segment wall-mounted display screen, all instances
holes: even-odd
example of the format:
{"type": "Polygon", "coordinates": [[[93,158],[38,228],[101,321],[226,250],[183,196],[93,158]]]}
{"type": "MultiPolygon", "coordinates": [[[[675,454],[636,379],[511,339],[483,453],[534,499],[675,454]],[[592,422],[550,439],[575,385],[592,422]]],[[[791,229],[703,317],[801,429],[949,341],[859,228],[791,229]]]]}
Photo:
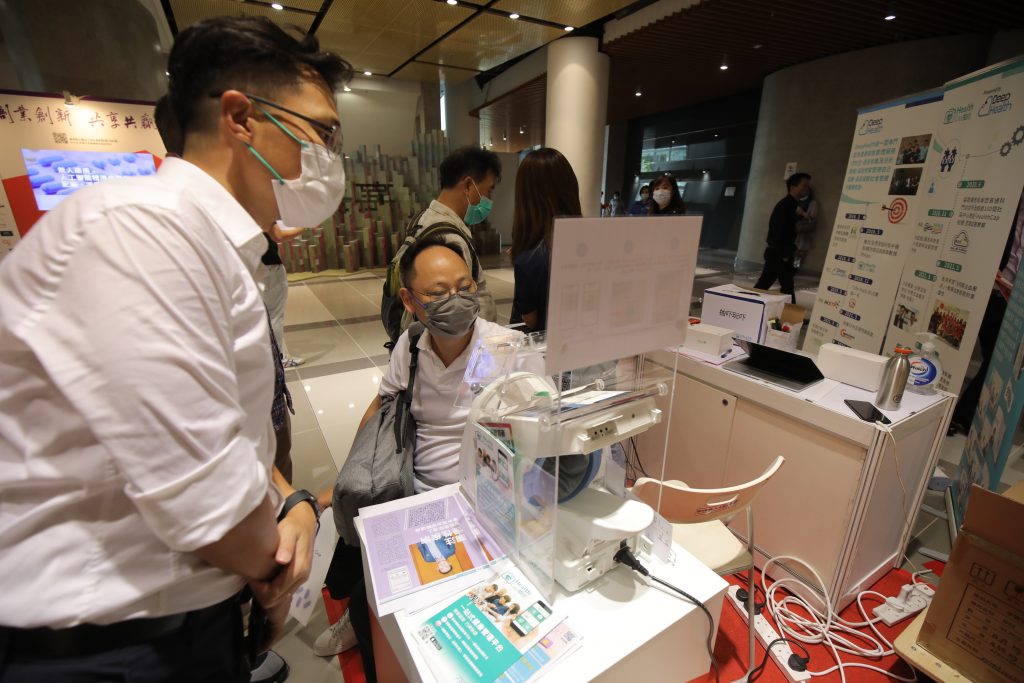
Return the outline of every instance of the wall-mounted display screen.
{"type": "Polygon", "coordinates": [[[84,187],[95,184],[109,178],[153,175],[156,171],[154,156],[148,153],[137,153],[23,149],[22,154],[37,206],[40,211],[50,211],[67,196],[84,187]]]}

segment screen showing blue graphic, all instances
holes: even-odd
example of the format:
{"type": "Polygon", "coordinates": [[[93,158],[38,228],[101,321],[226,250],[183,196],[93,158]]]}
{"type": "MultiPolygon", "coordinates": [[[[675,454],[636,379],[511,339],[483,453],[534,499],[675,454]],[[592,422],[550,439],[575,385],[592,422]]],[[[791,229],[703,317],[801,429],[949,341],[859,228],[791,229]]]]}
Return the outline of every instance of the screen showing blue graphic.
{"type": "Polygon", "coordinates": [[[156,171],[153,155],[146,153],[40,150],[22,149],[22,154],[38,208],[42,211],[51,210],[67,196],[84,187],[89,186],[110,178],[153,175],[156,171]]]}

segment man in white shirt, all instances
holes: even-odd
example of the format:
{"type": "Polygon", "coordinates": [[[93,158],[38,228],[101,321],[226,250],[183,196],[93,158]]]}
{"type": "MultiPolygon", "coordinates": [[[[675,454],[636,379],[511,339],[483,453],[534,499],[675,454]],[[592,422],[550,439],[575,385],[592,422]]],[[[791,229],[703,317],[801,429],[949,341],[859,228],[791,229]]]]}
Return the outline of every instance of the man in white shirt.
{"type": "Polygon", "coordinates": [[[351,72],[344,60],[319,51],[315,39],[296,40],[267,19],[224,17],[195,24],[179,34],[169,58],[170,102],[184,134],[183,159],[166,159],[154,177],[110,181],[79,191],[41,219],[0,267],[0,573],[0,682],[109,680],[172,681],[248,681],[238,593],[247,584],[268,614],[270,641],[284,624],[292,593],[308,574],[316,518],[315,499],[304,491],[289,495],[282,507],[281,492],[269,482],[275,446],[270,416],[274,385],[269,328],[257,281],[266,244],[261,229],[279,219],[298,224],[336,210],[345,181],[338,179],[340,136],[333,92],[351,72]]]}
{"type": "MultiPolygon", "coordinates": [[[[411,408],[417,427],[414,459],[415,489],[418,493],[458,481],[459,459],[463,433],[469,414],[469,407],[456,404],[471,352],[479,340],[497,337],[522,337],[522,333],[479,318],[478,287],[459,247],[440,236],[428,236],[408,249],[399,262],[403,287],[399,293],[405,307],[426,329],[418,340],[419,356],[411,408]]],[[[314,650],[318,655],[329,656],[359,644],[365,668],[373,669],[373,655],[365,606],[365,586],[359,578],[362,568],[359,551],[339,544],[326,585],[334,598],[352,597],[352,601],[344,616],[317,638],[314,650]]],[[[394,395],[408,386],[410,355],[410,335],[407,329],[396,343],[378,394],[371,402],[359,426],[364,426],[381,407],[381,397],[394,395]]],[[[333,489],[327,489],[319,495],[322,506],[329,506],[333,489]]]]}

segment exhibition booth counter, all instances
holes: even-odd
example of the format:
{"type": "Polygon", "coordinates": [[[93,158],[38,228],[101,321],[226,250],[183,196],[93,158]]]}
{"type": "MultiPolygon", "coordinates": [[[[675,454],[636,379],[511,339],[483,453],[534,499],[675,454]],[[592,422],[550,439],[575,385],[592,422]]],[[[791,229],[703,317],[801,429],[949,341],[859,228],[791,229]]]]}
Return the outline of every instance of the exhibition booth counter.
{"type": "MultiPolygon", "coordinates": [[[[716,488],[744,482],[759,474],[781,453],[787,464],[755,500],[757,563],[761,567],[767,557],[792,556],[811,565],[825,581],[832,604],[839,611],[893,567],[899,566],[911,534],[913,521],[936,463],[954,406],[954,397],[942,391],[929,395],[906,392],[898,410],[885,412],[892,425],[883,426],[860,419],[843,401],[848,400],[874,401],[875,393],[826,378],[798,392],[725,369],[721,365],[665,350],[645,355],[644,373],[677,369],[675,400],[657,399],[667,418],[636,439],[644,469],[655,474],[664,470],[663,480],[679,479],[696,488],[716,488]]],[[[813,586],[814,582],[802,567],[775,563],[769,573],[786,572],[813,586]]],[[[746,520],[739,515],[729,527],[740,536],[746,536],[746,520]]]]}
{"type": "MultiPolygon", "coordinates": [[[[673,671],[673,680],[690,680],[707,672],[711,663],[707,649],[709,621],[698,607],[621,566],[582,589],[572,592],[555,583],[550,607],[553,621],[562,620],[549,636],[548,652],[532,653],[529,662],[534,669],[556,664],[556,680],[607,681],[664,680],[664,671],[673,671]],[[562,654],[559,648],[565,648],[564,661],[553,661],[562,654]]],[[[378,679],[389,681],[450,681],[434,672],[416,635],[428,620],[453,620],[452,610],[424,608],[422,597],[414,595],[405,604],[381,609],[372,581],[367,581],[368,600],[375,620],[373,640],[378,679]]],[[[652,555],[641,558],[653,575],[682,588],[702,602],[714,617],[715,634],[727,586],[725,581],[673,542],[668,561],[663,561],[652,555]]],[[[453,580],[434,588],[430,596],[443,606],[448,600],[454,610],[460,597],[470,594],[472,583],[486,583],[516,567],[510,559],[480,568],[464,580],[453,580]]],[[[397,502],[405,509],[457,494],[461,485],[455,484],[397,502]]],[[[363,514],[355,521],[360,536],[365,574],[371,576],[363,514]]],[[[497,681],[526,680],[501,676],[497,681]]]]}

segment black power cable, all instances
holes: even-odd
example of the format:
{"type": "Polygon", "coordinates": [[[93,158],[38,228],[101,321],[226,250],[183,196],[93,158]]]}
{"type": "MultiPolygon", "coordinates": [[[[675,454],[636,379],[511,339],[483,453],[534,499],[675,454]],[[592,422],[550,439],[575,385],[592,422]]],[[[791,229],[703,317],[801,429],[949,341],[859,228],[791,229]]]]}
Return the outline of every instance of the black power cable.
{"type": "Polygon", "coordinates": [[[684,598],[701,609],[707,618],[709,626],[706,642],[707,649],[713,670],[715,674],[715,682],[719,683],[719,666],[714,657],[712,640],[715,633],[714,620],[710,612],[702,602],[681,589],[651,574],[647,568],[636,558],[628,547],[623,545],[614,556],[614,560],[630,568],[644,576],[678,593],[684,598]]]}

